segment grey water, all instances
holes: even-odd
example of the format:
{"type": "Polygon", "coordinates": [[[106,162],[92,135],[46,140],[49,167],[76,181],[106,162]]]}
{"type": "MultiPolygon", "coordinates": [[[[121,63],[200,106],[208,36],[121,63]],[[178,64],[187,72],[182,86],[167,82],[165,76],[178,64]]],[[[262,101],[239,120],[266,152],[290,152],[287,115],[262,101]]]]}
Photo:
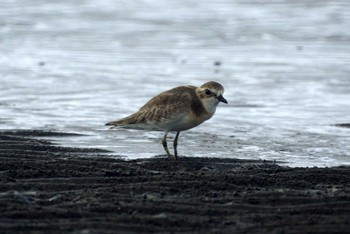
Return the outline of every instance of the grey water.
{"type": "Polygon", "coordinates": [[[221,157],[283,161],[289,165],[307,167],[316,166],[325,167],[350,164],[350,128],[342,128],[333,125],[350,121],[350,1],[343,1],[231,0],[166,0],[162,1],[144,0],[97,1],[89,0],[65,1],[30,0],[2,0],[0,11],[0,129],[37,129],[78,133],[85,136],[55,139],[59,144],[80,147],[96,147],[113,151],[116,157],[120,155],[128,159],[153,156],[164,154],[161,144],[162,133],[131,130],[109,130],[104,126],[105,122],[123,117],[134,112],[153,96],[172,87],[191,84],[197,86],[211,80],[219,81],[225,88],[225,97],[230,104],[220,104],[213,118],[196,128],[181,133],[179,143],[179,154],[192,157],[221,157]]]}

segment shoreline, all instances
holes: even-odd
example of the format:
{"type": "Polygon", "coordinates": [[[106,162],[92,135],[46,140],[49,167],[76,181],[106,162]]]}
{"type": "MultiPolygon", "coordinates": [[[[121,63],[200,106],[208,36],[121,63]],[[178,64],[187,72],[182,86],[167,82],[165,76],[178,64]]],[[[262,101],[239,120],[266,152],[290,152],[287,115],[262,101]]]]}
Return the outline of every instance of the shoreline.
{"type": "Polygon", "coordinates": [[[0,194],[0,231],[4,233],[31,232],[39,233],[56,232],[90,232],[94,233],[131,232],[219,232],[228,233],[237,232],[290,233],[311,232],[315,233],[346,232],[350,229],[350,166],[344,166],[325,168],[293,168],[259,160],[250,160],[215,158],[191,158],[183,157],[172,161],[165,158],[159,158],[128,160],[108,157],[105,151],[97,149],[87,149],[58,146],[47,140],[36,139],[41,136],[58,136],[65,137],[70,134],[39,131],[0,131],[0,173],[1,177],[0,194]]]}

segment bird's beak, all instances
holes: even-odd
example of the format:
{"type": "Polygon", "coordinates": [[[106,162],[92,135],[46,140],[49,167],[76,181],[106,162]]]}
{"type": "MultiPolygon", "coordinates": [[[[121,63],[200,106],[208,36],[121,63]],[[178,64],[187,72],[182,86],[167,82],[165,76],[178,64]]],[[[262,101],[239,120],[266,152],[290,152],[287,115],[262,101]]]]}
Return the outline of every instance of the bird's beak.
{"type": "Polygon", "coordinates": [[[216,98],[221,102],[228,104],[227,100],[221,95],[216,98]]]}

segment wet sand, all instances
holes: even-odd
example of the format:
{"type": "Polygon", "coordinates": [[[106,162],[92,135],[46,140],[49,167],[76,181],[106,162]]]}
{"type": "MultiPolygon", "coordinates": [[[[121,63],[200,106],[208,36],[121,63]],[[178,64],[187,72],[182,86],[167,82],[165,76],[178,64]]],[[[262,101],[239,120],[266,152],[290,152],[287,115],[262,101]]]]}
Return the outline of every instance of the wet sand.
{"type": "Polygon", "coordinates": [[[33,233],[115,233],[150,232],[171,233],[175,232],[198,233],[210,232],[223,233],[241,232],[256,233],[344,233],[350,230],[350,167],[316,168],[292,168],[278,165],[272,162],[209,158],[194,158],[182,157],[178,160],[171,161],[165,158],[141,159],[128,161],[110,157],[104,152],[98,149],[89,149],[62,147],[39,137],[78,137],[69,134],[37,131],[2,131],[0,135],[0,215],[0,233],[16,233],[20,232],[33,233]]]}

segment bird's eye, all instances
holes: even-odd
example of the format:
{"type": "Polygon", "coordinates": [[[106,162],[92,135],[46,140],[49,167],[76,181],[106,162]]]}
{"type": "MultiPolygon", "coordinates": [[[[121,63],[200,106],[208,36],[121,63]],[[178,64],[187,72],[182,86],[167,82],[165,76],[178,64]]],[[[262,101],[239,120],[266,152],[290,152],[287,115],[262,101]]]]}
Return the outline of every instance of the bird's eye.
{"type": "Polygon", "coordinates": [[[212,94],[212,93],[209,89],[205,89],[205,94],[208,95],[212,94]]]}

